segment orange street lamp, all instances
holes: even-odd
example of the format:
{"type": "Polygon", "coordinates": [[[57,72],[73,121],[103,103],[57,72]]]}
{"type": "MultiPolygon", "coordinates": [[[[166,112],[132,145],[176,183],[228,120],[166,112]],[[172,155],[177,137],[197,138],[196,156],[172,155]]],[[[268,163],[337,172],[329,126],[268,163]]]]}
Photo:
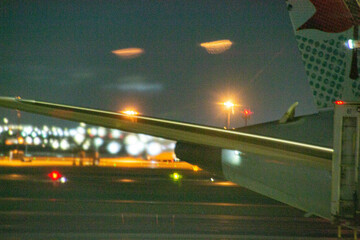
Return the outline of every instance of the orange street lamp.
{"type": "Polygon", "coordinates": [[[120,112],[129,116],[133,116],[138,115],[138,112],[137,112],[133,110],[127,110],[120,112]]]}
{"type": "Polygon", "coordinates": [[[137,122],[137,118],[136,117],[139,113],[137,111],[133,110],[124,110],[126,111],[122,111],[120,112],[124,114],[128,117],[129,117],[132,122],[137,122]]]}
{"type": "Polygon", "coordinates": [[[231,106],[231,108],[235,106],[235,104],[230,101],[228,101],[224,103],[224,105],[226,108],[230,108],[231,106]]]}

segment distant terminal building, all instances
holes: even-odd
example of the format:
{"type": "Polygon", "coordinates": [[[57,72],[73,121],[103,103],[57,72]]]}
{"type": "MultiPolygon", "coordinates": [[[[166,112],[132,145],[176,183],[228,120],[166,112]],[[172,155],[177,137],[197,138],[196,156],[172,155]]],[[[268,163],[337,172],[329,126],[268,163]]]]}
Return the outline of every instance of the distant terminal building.
{"type": "Polygon", "coordinates": [[[156,156],[163,153],[174,153],[175,143],[176,142],[143,134],[137,134],[125,132],[115,129],[107,129],[102,127],[88,126],[81,123],[75,128],[63,128],[56,126],[45,126],[40,127],[28,125],[9,125],[11,124],[0,125],[0,154],[5,155],[9,155],[14,150],[23,151],[25,155],[30,156],[33,154],[40,155],[47,155],[51,154],[68,156],[78,154],[81,152],[88,154],[97,154],[108,157],[115,156],[129,156],[140,157],[146,159],[152,159],[156,156]]]}

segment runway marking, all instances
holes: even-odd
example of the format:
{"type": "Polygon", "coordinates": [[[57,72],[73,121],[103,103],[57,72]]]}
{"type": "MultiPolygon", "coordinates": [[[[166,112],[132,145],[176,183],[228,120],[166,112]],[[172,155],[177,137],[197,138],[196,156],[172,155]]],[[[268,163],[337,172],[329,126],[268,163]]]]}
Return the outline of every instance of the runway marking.
{"type": "Polygon", "coordinates": [[[55,202],[81,202],[90,203],[94,202],[101,203],[127,204],[145,204],[160,205],[171,204],[184,205],[203,206],[207,206],[240,207],[251,207],[274,208],[274,207],[281,208],[292,208],[286,205],[280,204],[268,204],[264,205],[258,204],[254,204],[232,203],[221,203],[199,202],[186,202],[164,201],[150,201],[128,200],[100,200],[92,199],[94,200],[89,200],[71,199],[73,200],[65,199],[54,199],[32,198],[8,198],[0,198],[0,201],[32,201],[55,202]]]}
{"type": "MultiPolygon", "coordinates": [[[[56,238],[63,239],[142,239],[175,239],[173,240],[182,239],[193,239],[200,240],[204,239],[208,240],[217,239],[227,239],[231,240],[233,239],[256,240],[288,240],[290,236],[283,236],[273,235],[269,236],[259,235],[235,234],[221,234],[193,233],[188,234],[172,233],[98,233],[94,232],[90,233],[57,233],[31,233],[27,232],[28,233],[5,233],[1,236],[6,240],[8,239],[11,240],[19,238],[22,239],[52,239],[56,238]]],[[[308,240],[325,239],[322,237],[308,237],[304,238],[304,236],[291,236],[290,238],[294,240],[302,240],[306,239],[308,240]]],[[[336,240],[339,238],[332,238],[330,237],[326,240],[336,240]]]]}
{"type": "MultiPolygon", "coordinates": [[[[261,221],[273,221],[275,216],[262,216],[240,215],[209,214],[204,213],[200,214],[169,214],[147,213],[128,213],[124,212],[116,213],[110,212],[112,213],[77,212],[69,211],[70,212],[34,211],[0,211],[0,215],[37,216],[49,216],[68,217],[72,216],[87,217],[121,217],[122,219],[126,217],[134,218],[138,217],[154,218],[152,217],[158,218],[159,222],[159,217],[164,218],[168,218],[172,220],[174,215],[177,219],[181,218],[192,219],[209,219],[213,220],[217,219],[226,220],[244,220],[248,221],[252,220],[261,221]]],[[[328,221],[324,219],[320,218],[307,218],[303,217],[281,216],[276,216],[276,220],[288,221],[315,222],[313,221],[328,223],[328,221]]],[[[171,223],[171,221],[168,222],[171,223]]]]}

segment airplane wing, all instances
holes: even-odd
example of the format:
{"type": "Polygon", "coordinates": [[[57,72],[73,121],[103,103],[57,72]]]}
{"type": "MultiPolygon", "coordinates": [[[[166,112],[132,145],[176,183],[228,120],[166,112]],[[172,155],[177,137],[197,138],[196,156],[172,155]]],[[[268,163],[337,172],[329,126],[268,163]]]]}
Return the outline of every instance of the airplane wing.
{"type": "Polygon", "coordinates": [[[201,125],[162,119],[136,115],[126,115],[128,114],[86,108],[29,100],[18,98],[0,97],[0,106],[43,115],[95,125],[137,133],[141,133],[172,140],[203,145],[228,149],[241,150],[257,153],[260,151],[282,151],[300,154],[305,154],[326,159],[331,159],[333,149],[324,147],[313,145],[292,141],[252,134],[201,125]]]}

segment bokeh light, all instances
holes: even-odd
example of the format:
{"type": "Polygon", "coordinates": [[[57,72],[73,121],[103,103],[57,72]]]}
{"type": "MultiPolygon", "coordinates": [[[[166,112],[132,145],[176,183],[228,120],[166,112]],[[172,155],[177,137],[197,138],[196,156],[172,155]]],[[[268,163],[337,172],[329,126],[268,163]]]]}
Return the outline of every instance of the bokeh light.
{"type": "Polygon", "coordinates": [[[113,50],[112,53],[123,59],[130,59],[138,57],[144,53],[145,51],[143,49],[139,48],[125,48],[123,49],[113,50]]]}
{"type": "Polygon", "coordinates": [[[233,44],[231,41],[226,39],[227,40],[221,40],[209,42],[205,42],[200,44],[201,47],[205,48],[208,53],[213,54],[220,54],[230,49],[233,44]]]}

